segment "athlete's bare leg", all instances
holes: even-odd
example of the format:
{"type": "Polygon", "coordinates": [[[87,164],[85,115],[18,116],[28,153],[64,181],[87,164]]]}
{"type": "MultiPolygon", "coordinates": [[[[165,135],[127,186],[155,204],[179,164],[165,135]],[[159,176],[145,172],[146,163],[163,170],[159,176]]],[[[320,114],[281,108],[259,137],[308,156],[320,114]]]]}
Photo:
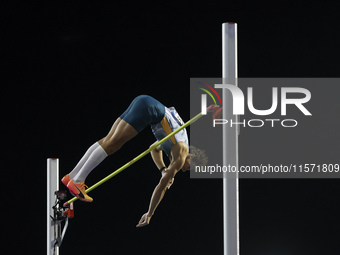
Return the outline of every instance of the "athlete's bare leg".
{"type": "Polygon", "coordinates": [[[118,125],[121,120],[120,118],[117,118],[113,125],[112,126],[109,132],[106,137],[105,137],[98,141],[98,142],[101,146],[102,144],[105,138],[106,139],[107,137],[111,137],[114,133],[118,125]]]}
{"type": "Polygon", "coordinates": [[[99,141],[98,142],[102,147],[108,155],[110,155],[114,153],[120,149],[125,143],[137,135],[138,133],[130,124],[120,118],[118,118],[113,125],[108,135],[99,141]]]}

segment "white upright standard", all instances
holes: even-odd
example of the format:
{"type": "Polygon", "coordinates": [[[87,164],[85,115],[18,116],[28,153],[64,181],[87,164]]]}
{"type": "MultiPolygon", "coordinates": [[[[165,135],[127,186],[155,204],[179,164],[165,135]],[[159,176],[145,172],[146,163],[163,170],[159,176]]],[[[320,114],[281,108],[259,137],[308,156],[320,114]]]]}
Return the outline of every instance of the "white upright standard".
{"type": "MultiPolygon", "coordinates": [[[[238,172],[225,175],[223,179],[223,193],[224,243],[224,255],[239,255],[239,203],[238,180],[238,172]]],[[[222,24],[222,76],[223,84],[230,84],[238,86],[237,81],[238,72],[237,71],[237,24],[229,22],[222,24]]],[[[236,128],[232,128],[228,125],[223,125],[223,165],[229,165],[238,167],[238,137],[239,131],[236,124],[236,128]]],[[[224,88],[222,92],[223,100],[223,119],[232,120],[237,123],[239,119],[232,112],[232,96],[229,90],[224,88]]]]}
{"type": "Polygon", "coordinates": [[[59,159],[53,158],[48,158],[47,161],[47,255],[59,255],[59,247],[55,243],[57,233],[59,230],[59,226],[55,223],[51,217],[55,215],[52,207],[55,205],[55,191],[59,191],[59,159]]]}

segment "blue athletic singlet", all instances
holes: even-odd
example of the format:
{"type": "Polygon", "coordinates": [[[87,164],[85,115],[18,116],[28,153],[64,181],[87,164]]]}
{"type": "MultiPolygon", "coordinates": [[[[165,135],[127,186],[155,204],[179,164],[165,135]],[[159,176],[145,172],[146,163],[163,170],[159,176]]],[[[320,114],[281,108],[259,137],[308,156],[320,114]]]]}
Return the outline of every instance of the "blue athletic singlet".
{"type": "MultiPolygon", "coordinates": [[[[151,128],[157,140],[159,141],[165,137],[172,132],[176,130],[181,126],[184,124],[184,123],[174,107],[166,108],[165,106],[165,115],[161,122],[156,124],[151,124],[151,128]]],[[[187,134],[186,129],[182,129],[181,131],[176,134],[168,140],[164,142],[161,146],[166,154],[169,156],[172,148],[177,142],[185,142],[189,149],[188,137],[187,134]]]]}

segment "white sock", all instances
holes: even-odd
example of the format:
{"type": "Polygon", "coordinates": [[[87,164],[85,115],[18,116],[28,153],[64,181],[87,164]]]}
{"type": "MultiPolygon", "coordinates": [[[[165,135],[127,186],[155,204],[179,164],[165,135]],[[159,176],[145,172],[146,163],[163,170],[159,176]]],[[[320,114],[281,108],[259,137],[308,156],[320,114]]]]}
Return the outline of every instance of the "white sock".
{"type": "Polygon", "coordinates": [[[81,182],[85,182],[85,180],[89,173],[97,166],[108,156],[104,149],[100,146],[98,146],[91,154],[80,170],[77,174],[73,179],[73,181],[77,183],[81,182]]]}
{"type": "Polygon", "coordinates": [[[81,159],[75,167],[69,174],[70,179],[73,179],[77,174],[83,166],[87,160],[94,150],[100,146],[98,142],[96,142],[89,148],[81,159]]]}

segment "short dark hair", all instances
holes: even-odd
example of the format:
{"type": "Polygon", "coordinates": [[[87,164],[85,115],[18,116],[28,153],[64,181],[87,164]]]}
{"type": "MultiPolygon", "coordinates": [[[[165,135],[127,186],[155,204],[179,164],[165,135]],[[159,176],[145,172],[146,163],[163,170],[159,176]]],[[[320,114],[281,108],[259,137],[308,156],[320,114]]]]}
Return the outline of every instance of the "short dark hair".
{"type": "Polygon", "coordinates": [[[191,157],[192,160],[198,165],[202,166],[206,166],[208,162],[208,158],[204,150],[199,149],[193,146],[190,146],[189,149],[191,157]]]}

